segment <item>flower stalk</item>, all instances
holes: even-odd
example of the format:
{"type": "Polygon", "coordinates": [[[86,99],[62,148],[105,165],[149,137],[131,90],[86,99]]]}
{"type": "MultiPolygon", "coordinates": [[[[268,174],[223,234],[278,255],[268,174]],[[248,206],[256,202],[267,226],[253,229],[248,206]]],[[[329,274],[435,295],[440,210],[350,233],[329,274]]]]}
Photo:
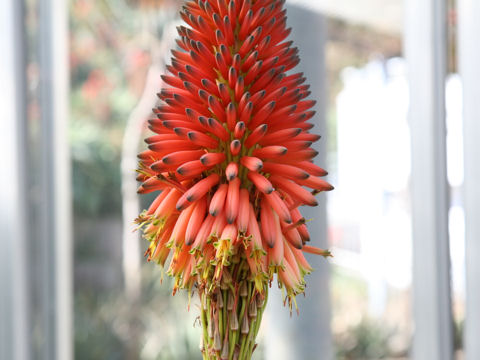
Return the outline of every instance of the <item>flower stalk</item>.
{"type": "Polygon", "coordinates": [[[249,279],[251,274],[244,258],[240,263],[231,265],[227,270],[233,274],[232,278],[222,282],[220,287],[213,291],[209,291],[208,288],[215,288],[207,285],[203,289],[199,289],[203,335],[200,348],[204,359],[213,360],[219,360],[234,359],[239,360],[250,359],[256,346],[256,338],[259,330],[262,317],[267,303],[268,289],[267,283],[261,292],[256,289],[254,282],[249,279]]]}

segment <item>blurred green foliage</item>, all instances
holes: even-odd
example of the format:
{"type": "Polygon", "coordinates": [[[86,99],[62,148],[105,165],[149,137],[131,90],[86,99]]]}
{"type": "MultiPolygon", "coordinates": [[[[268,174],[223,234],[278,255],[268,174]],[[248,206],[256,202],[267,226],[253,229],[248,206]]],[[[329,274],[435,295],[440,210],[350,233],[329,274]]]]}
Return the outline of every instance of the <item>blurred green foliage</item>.
{"type": "Polygon", "coordinates": [[[132,22],[125,21],[120,25],[118,19],[135,18],[135,9],[128,6],[121,0],[107,2],[103,1],[78,0],[72,2],[70,7],[71,49],[70,63],[71,67],[71,86],[70,107],[71,111],[70,134],[73,174],[74,204],[75,213],[86,216],[113,215],[120,213],[121,206],[120,185],[120,157],[123,128],[129,113],[135,104],[136,96],[128,86],[125,65],[126,50],[122,44],[134,37],[135,33],[132,22]],[[114,14],[119,8],[125,11],[126,18],[114,14]]]}
{"type": "Polygon", "coordinates": [[[122,272],[121,172],[120,168],[122,144],[125,125],[142,92],[146,75],[151,62],[149,38],[159,37],[166,21],[171,19],[178,2],[173,0],[71,0],[70,5],[70,108],[69,139],[71,146],[75,236],[75,357],[82,360],[127,359],[195,359],[198,355],[198,328],[192,328],[194,311],[186,316],[187,302],[185,293],[172,298],[169,285],[160,286],[161,271],[155,264],[143,264],[142,269],[142,288],[138,314],[133,314],[125,297],[122,272]],[[139,345],[131,345],[131,329],[137,332],[139,345]]]}
{"type": "Polygon", "coordinates": [[[378,321],[374,321],[366,318],[362,318],[361,322],[336,338],[337,356],[337,360],[351,360],[355,359],[362,360],[372,360],[389,358],[393,355],[389,345],[389,342],[395,331],[378,321]]]}

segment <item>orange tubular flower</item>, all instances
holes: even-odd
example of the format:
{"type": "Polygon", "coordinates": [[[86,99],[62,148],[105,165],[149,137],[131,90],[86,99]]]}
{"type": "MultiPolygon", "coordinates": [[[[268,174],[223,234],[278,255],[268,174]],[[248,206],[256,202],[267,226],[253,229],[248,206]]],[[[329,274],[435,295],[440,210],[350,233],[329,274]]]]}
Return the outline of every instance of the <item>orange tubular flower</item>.
{"type": "Polygon", "coordinates": [[[305,287],[304,276],[312,270],[304,256],[304,252],[330,257],[329,251],[305,245],[310,238],[305,222],[298,209],[301,205],[316,206],[315,194],[334,188],[320,178],[328,173],[311,162],[317,152],[310,147],[320,137],[309,132],[313,125],[307,121],[315,114],[310,109],[316,102],[306,99],[310,93],[301,73],[286,73],[299,63],[298,51],[287,38],[285,0],[195,0],[186,2],[181,13],[182,18],[189,26],[179,26],[180,39],[176,42],[181,50],[172,50],[173,56],[168,75],[161,76],[166,86],[158,95],[163,103],[154,111],[157,118],[149,121],[149,128],[156,134],[146,139],[149,148],[139,155],[139,193],[160,192],[149,208],[140,215],[137,221],[150,245],[145,255],[166,268],[168,274],[175,278],[174,293],[180,288],[198,290],[201,302],[201,320],[203,328],[202,352],[204,359],[250,359],[266,301],[268,287],[276,273],[279,286],[285,289],[286,297],[291,310],[297,294],[303,293],[305,287]]]}

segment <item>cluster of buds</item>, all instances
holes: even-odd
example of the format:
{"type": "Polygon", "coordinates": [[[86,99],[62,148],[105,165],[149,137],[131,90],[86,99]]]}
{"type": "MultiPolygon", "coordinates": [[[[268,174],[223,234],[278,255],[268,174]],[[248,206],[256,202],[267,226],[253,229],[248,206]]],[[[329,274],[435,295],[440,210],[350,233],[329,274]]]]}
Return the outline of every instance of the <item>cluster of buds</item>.
{"type": "Polygon", "coordinates": [[[148,149],[139,154],[139,193],[160,192],[150,206],[136,219],[150,245],[145,255],[162,266],[175,280],[173,292],[180,288],[199,291],[202,307],[201,321],[204,331],[202,350],[205,359],[250,359],[266,300],[268,286],[276,273],[279,286],[285,290],[285,298],[291,309],[297,295],[305,291],[304,276],[312,270],[304,256],[304,252],[330,256],[328,251],[307,245],[310,238],[305,221],[298,208],[303,205],[316,206],[316,193],[334,188],[322,178],[327,172],[312,162],[317,153],[310,145],[321,137],[309,132],[313,125],[308,122],[315,114],[311,109],[315,102],[307,99],[310,93],[301,73],[289,73],[299,62],[298,51],[287,38],[290,32],[286,27],[286,13],[283,0],[196,0],[186,2],[181,12],[182,19],[190,26],[179,26],[178,50],[172,50],[172,62],[167,68],[170,74],[161,77],[166,85],[158,95],[163,103],[153,111],[157,117],[149,121],[149,128],[156,134],[147,138],[148,149]]]}

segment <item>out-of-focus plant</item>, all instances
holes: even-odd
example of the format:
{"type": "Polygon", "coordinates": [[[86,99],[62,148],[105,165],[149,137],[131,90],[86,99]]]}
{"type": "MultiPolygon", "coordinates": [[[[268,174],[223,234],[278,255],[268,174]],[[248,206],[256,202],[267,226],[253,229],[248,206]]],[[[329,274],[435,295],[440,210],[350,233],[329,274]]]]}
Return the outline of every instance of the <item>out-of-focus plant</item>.
{"type": "MultiPolygon", "coordinates": [[[[70,118],[69,138],[71,145],[75,219],[75,356],[80,359],[158,359],[145,350],[150,338],[165,335],[157,345],[165,355],[162,359],[180,358],[193,359],[189,350],[197,344],[186,347],[190,335],[182,331],[182,327],[164,327],[163,319],[169,316],[179,318],[180,314],[169,302],[167,291],[158,291],[158,277],[153,277],[151,268],[142,275],[143,287],[138,321],[134,325],[139,331],[140,344],[136,356],[127,355],[130,340],[127,329],[128,310],[123,293],[119,244],[121,233],[121,178],[120,163],[122,139],[126,121],[143,90],[146,75],[151,62],[151,40],[161,37],[165,23],[170,22],[180,1],[72,0],[70,4],[70,65],[71,69],[70,118]],[[175,341],[182,343],[182,353],[168,350],[175,341]]],[[[190,329],[193,320],[187,319],[188,324],[184,329],[190,329]]]]}
{"type": "Polygon", "coordinates": [[[337,351],[337,360],[374,360],[379,359],[392,358],[394,354],[391,350],[389,343],[395,332],[394,329],[388,327],[380,322],[364,318],[355,326],[349,328],[347,332],[336,336],[335,340],[337,351]]]}

